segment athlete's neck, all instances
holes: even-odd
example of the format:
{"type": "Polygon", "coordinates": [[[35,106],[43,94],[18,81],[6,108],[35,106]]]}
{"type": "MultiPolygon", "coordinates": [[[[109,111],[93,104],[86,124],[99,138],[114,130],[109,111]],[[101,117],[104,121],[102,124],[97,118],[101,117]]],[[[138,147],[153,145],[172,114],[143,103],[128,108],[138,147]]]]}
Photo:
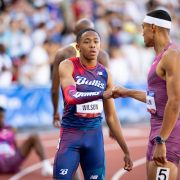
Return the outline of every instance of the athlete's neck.
{"type": "Polygon", "coordinates": [[[171,42],[171,40],[168,34],[159,34],[157,38],[155,39],[154,46],[155,51],[157,55],[162,52],[162,50],[168,46],[171,42]]]}
{"type": "Polygon", "coordinates": [[[89,69],[92,69],[96,67],[97,65],[97,60],[96,59],[92,60],[88,60],[81,57],[79,59],[81,64],[85,67],[89,69]]]}

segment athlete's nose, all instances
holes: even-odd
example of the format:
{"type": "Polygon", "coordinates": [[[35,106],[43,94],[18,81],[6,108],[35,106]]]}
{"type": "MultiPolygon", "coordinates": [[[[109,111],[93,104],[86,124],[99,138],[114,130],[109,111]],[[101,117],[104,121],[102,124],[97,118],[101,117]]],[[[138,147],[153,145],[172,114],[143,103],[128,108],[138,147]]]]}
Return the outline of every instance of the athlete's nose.
{"type": "Polygon", "coordinates": [[[90,44],[91,49],[92,48],[95,48],[95,43],[92,41],[90,44]]]}

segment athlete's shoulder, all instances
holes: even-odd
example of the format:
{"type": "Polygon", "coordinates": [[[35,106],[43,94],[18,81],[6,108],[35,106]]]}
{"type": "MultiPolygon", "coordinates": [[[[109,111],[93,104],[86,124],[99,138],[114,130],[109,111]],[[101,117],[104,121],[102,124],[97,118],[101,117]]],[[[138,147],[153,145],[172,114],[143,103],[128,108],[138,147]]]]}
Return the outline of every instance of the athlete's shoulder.
{"type": "Polygon", "coordinates": [[[165,61],[171,59],[175,59],[179,58],[180,54],[180,49],[178,45],[174,44],[172,44],[165,53],[164,52],[163,58],[165,61]]]}
{"type": "Polygon", "coordinates": [[[102,48],[99,52],[98,58],[98,62],[105,66],[105,67],[109,67],[109,57],[108,53],[104,50],[102,48]]]}
{"type": "Polygon", "coordinates": [[[68,60],[73,62],[78,61],[79,61],[79,58],[77,57],[70,57],[72,58],[68,58],[68,60]]]}
{"type": "Polygon", "coordinates": [[[68,46],[58,49],[56,53],[55,62],[58,62],[59,63],[64,60],[74,56],[76,55],[76,51],[74,49],[71,45],[68,45],[68,46]]]}
{"type": "Polygon", "coordinates": [[[13,127],[9,125],[5,125],[3,128],[3,130],[8,130],[9,131],[16,132],[16,129],[13,127]]]}
{"type": "Polygon", "coordinates": [[[171,70],[175,71],[177,67],[178,69],[180,66],[180,58],[179,60],[180,53],[180,49],[177,47],[179,46],[173,45],[169,47],[167,51],[163,54],[162,61],[162,67],[167,70],[171,70]]]}

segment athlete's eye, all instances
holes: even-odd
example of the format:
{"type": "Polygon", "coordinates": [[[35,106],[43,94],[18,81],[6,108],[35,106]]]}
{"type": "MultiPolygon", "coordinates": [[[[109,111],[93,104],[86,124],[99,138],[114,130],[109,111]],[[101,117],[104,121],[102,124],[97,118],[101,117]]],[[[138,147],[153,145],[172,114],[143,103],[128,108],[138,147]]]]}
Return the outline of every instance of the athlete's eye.
{"type": "Polygon", "coordinates": [[[88,41],[84,41],[85,44],[86,42],[86,44],[90,42],[88,41]]]}
{"type": "Polygon", "coordinates": [[[98,40],[94,42],[96,43],[96,44],[100,42],[98,40]]]}

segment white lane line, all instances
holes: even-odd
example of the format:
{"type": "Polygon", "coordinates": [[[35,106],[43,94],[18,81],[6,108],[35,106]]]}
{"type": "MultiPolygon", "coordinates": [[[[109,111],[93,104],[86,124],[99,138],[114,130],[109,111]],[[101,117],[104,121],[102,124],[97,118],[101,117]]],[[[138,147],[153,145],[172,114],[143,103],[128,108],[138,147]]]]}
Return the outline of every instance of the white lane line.
{"type": "MultiPolygon", "coordinates": [[[[18,173],[11,177],[9,180],[18,180],[24,176],[40,168],[41,168],[42,164],[40,161],[39,163],[37,163],[22,170],[18,173]]],[[[134,140],[130,141],[127,141],[128,147],[133,147],[146,146],[147,140],[139,140],[133,141],[134,140]]],[[[120,148],[118,144],[114,143],[115,144],[111,144],[105,145],[105,151],[119,150],[120,148]]],[[[52,140],[52,142],[48,140],[49,141],[45,141],[45,143],[43,143],[45,147],[50,147],[54,146],[55,148],[56,144],[54,140],[52,140]]],[[[51,158],[47,160],[49,160],[49,161],[53,162],[54,157],[51,158]]]]}
{"type": "MultiPolygon", "coordinates": [[[[42,162],[38,162],[40,163],[37,163],[22,170],[18,173],[11,177],[9,180],[18,180],[24,176],[32,172],[33,171],[34,171],[42,167],[42,162]]],[[[52,163],[54,158],[49,158],[51,159],[47,159],[52,163]]]]}
{"type": "MultiPolygon", "coordinates": [[[[147,139],[143,139],[139,140],[132,140],[126,141],[128,147],[130,148],[131,147],[135,147],[146,146],[147,144],[147,139]]],[[[112,143],[114,144],[109,144],[105,145],[105,151],[109,151],[116,150],[120,149],[119,145],[116,143],[112,143]]]]}
{"type": "MultiPolygon", "coordinates": [[[[122,168],[114,174],[111,180],[119,180],[120,178],[121,177],[128,172],[129,171],[127,171],[122,168]]],[[[137,167],[145,163],[146,161],[146,157],[144,157],[135,161],[133,161],[133,168],[137,167]]]]}

